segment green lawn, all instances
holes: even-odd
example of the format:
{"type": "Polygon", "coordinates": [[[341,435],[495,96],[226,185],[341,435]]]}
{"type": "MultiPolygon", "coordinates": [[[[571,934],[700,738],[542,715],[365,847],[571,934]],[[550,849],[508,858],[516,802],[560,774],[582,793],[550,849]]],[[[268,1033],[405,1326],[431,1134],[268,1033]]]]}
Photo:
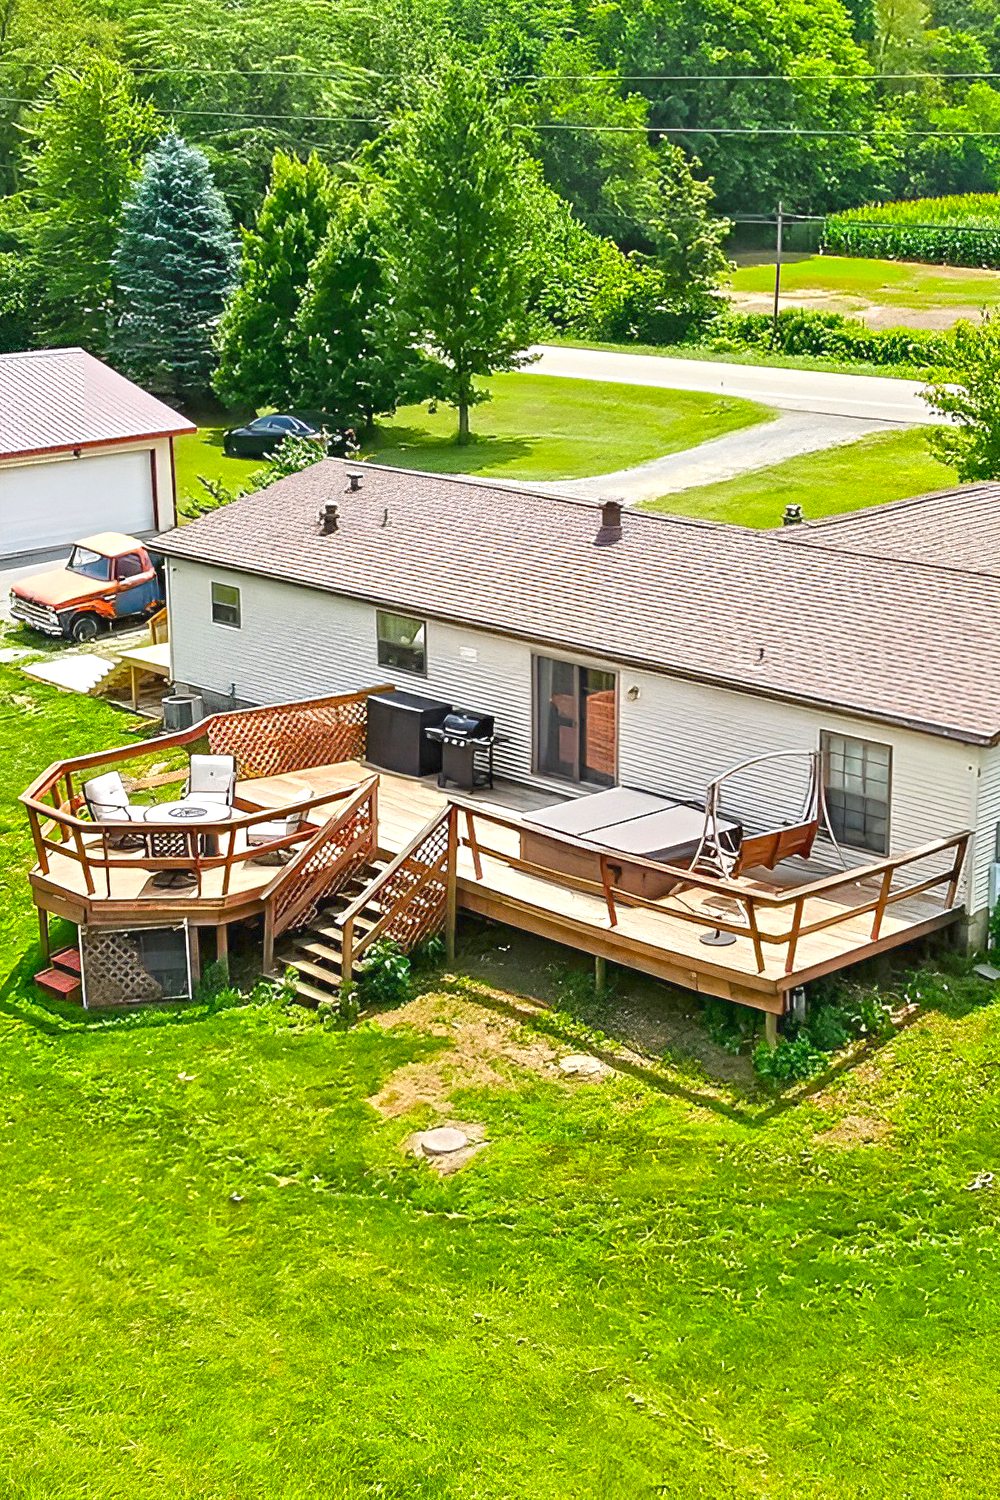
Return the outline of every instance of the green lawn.
{"type": "MultiPolygon", "coordinates": [[[[472,409],[473,441],[463,448],[454,443],[457,421],[455,410],[444,404],[402,407],[393,418],[380,420],[375,438],[364,446],[364,457],[401,467],[449,473],[545,480],[577,478],[629,466],[718,437],[736,429],[772,419],[774,412],[754,402],[719,396],[517,373],[499,375],[484,384],[492,398],[472,409]]],[[[205,496],[198,475],[234,488],[262,467],[262,460],[230,459],[222,452],[222,432],[244,418],[199,420],[199,433],[176,441],[179,509],[190,515],[192,499],[205,496]]]]}
{"type": "Polygon", "coordinates": [[[807,519],[867,507],[956,484],[955,473],[929,454],[923,428],[873,435],[853,443],[801,456],[728,480],[683,490],[646,503],[642,508],[756,527],[779,526],[785,505],[800,504],[807,519]]]}
{"type": "Polygon", "coordinates": [[[473,441],[462,449],[455,444],[456,414],[442,403],[433,414],[424,406],[402,408],[394,418],[380,422],[376,441],[366,449],[366,456],[401,467],[532,480],[579,478],[634,465],[772,418],[772,411],[755,403],[727,397],[521,373],[498,375],[486,383],[493,398],[472,410],[473,441]]]}
{"type": "MultiPolygon", "coordinates": [[[[917,310],[968,305],[975,307],[1000,305],[1000,272],[992,270],[930,266],[915,263],[832,256],[810,256],[785,262],[782,267],[781,290],[792,295],[816,290],[856,298],[866,303],[878,303],[917,310]]],[[[766,264],[739,267],[733,274],[731,284],[734,291],[762,293],[774,290],[774,263],[766,264]]]]}
{"type": "MultiPolygon", "coordinates": [[[[30,845],[13,796],[33,772],[59,754],[106,746],[122,736],[123,719],[101,704],[30,685],[0,666],[0,830],[5,856],[0,1011],[5,1138],[0,1198],[0,1476],[11,1500],[557,1500],[729,1497],[739,1500],[964,1500],[987,1491],[1000,1459],[994,1399],[1000,1376],[998,1191],[968,1189],[978,1173],[995,1168],[1000,1116],[1000,1010],[983,982],[918,976],[908,992],[926,1005],[890,1042],[806,1095],[775,1106],[720,1052],[641,1058],[599,1083],[567,1083],[532,1062],[560,1022],[515,1023],[476,982],[466,991],[440,979],[390,1027],[370,1023],[329,1032],[275,1003],[107,1020],[38,1002],[31,989],[34,923],[23,878],[30,845]],[[455,1177],[440,1179],[402,1151],[412,1129],[449,1117],[482,1125],[489,1144],[455,1177]],[[398,1095],[385,1114],[369,1102],[382,1088],[398,1095]]],[[[661,1013],[679,1017],[696,1002],[659,990],[661,1013]]]]}

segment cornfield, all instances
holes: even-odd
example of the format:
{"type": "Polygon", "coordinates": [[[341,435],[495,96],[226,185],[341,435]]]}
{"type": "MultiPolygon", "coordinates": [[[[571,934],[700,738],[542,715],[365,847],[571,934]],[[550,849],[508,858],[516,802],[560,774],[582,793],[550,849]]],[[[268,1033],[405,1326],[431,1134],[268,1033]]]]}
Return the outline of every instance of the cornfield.
{"type": "Polygon", "coordinates": [[[974,267],[1000,268],[1000,194],[970,194],[883,204],[844,211],[828,217],[824,228],[823,251],[834,254],[974,267]]]}

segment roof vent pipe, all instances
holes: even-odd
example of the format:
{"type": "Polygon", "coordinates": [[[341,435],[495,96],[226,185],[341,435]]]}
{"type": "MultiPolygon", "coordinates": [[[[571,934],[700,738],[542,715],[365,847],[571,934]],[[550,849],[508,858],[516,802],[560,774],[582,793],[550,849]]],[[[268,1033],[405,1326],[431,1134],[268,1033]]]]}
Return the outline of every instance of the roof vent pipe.
{"type": "Polygon", "coordinates": [[[339,526],[339,505],[335,502],[329,502],[324,505],[319,517],[321,535],[329,535],[335,533],[339,526]]]}
{"type": "Polygon", "coordinates": [[[347,477],[349,482],[348,487],[351,492],[356,492],[361,488],[362,474],[356,471],[347,471],[347,477]]]}
{"type": "Polygon", "coordinates": [[[602,503],[601,512],[601,525],[595,540],[595,545],[604,546],[613,544],[621,540],[622,534],[622,515],[624,502],[620,500],[608,500],[602,503]]]}
{"type": "Polygon", "coordinates": [[[795,503],[790,503],[785,506],[782,517],[782,526],[789,526],[803,523],[804,517],[801,504],[795,503]]]}

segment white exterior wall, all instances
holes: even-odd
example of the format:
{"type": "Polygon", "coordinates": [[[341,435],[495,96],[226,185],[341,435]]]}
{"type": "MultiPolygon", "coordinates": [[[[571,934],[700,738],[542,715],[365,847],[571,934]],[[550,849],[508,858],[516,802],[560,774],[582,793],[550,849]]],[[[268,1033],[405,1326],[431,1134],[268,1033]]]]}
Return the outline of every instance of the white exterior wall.
{"type": "Polygon", "coordinates": [[[1000,822],[1000,747],[994,746],[981,751],[981,766],[978,789],[978,803],[975,823],[976,831],[974,869],[975,873],[974,895],[971,910],[976,911],[987,907],[989,894],[989,867],[995,856],[997,826],[1000,822]]]}
{"type": "MultiPolygon", "coordinates": [[[[774,750],[815,750],[822,729],[888,744],[892,747],[891,850],[897,852],[979,825],[972,911],[985,904],[986,867],[992,855],[994,825],[1000,818],[1000,752],[984,751],[934,736],[658,674],[469,629],[428,621],[426,678],[378,666],[374,606],[314,590],[172,559],[167,566],[173,677],[184,684],[251,702],[273,702],[352,690],[382,682],[493,714],[510,743],[496,748],[497,771],[518,780],[532,779],[532,651],[619,671],[619,783],[688,798],[701,797],[708,781],[738,761],[774,750]],[[211,581],[232,584],[241,590],[242,624],[240,631],[211,622],[211,581]],[[982,757],[990,757],[989,780],[979,787],[982,757]]],[[[795,819],[805,791],[805,765],[779,762],[732,781],[725,806],[757,829],[795,819]]]]}

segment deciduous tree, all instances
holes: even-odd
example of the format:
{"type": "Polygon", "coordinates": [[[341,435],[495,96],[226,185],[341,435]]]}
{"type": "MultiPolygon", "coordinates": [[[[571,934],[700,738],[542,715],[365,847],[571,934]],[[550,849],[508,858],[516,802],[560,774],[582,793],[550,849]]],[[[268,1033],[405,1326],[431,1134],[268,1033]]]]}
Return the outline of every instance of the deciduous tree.
{"type": "Polygon", "coordinates": [[[434,381],[435,393],[459,409],[458,443],[469,442],[469,408],[482,397],[474,378],[525,364],[524,351],[537,331],[530,305],[539,275],[543,238],[536,207],[541,172],[514,137],[503,101],[476,70],[452,62],[425,88],[419,106],[402,117],[387,157],[387,198],[393,231],[392,256],[400,282],[401,303],[415,335],[439,361],[434,381]]]}
{"type": "Polygon", "coordinates": [[[1000,479],[1000,317],[984,315],[982,324],[977,326],[965,321],[957,323],[946,378],[926,389],[925,398],[934,410],[948,419],[948,424],[931,429],[928,440],[937,457],[957,470],[960,481],[1000,479]]]}

